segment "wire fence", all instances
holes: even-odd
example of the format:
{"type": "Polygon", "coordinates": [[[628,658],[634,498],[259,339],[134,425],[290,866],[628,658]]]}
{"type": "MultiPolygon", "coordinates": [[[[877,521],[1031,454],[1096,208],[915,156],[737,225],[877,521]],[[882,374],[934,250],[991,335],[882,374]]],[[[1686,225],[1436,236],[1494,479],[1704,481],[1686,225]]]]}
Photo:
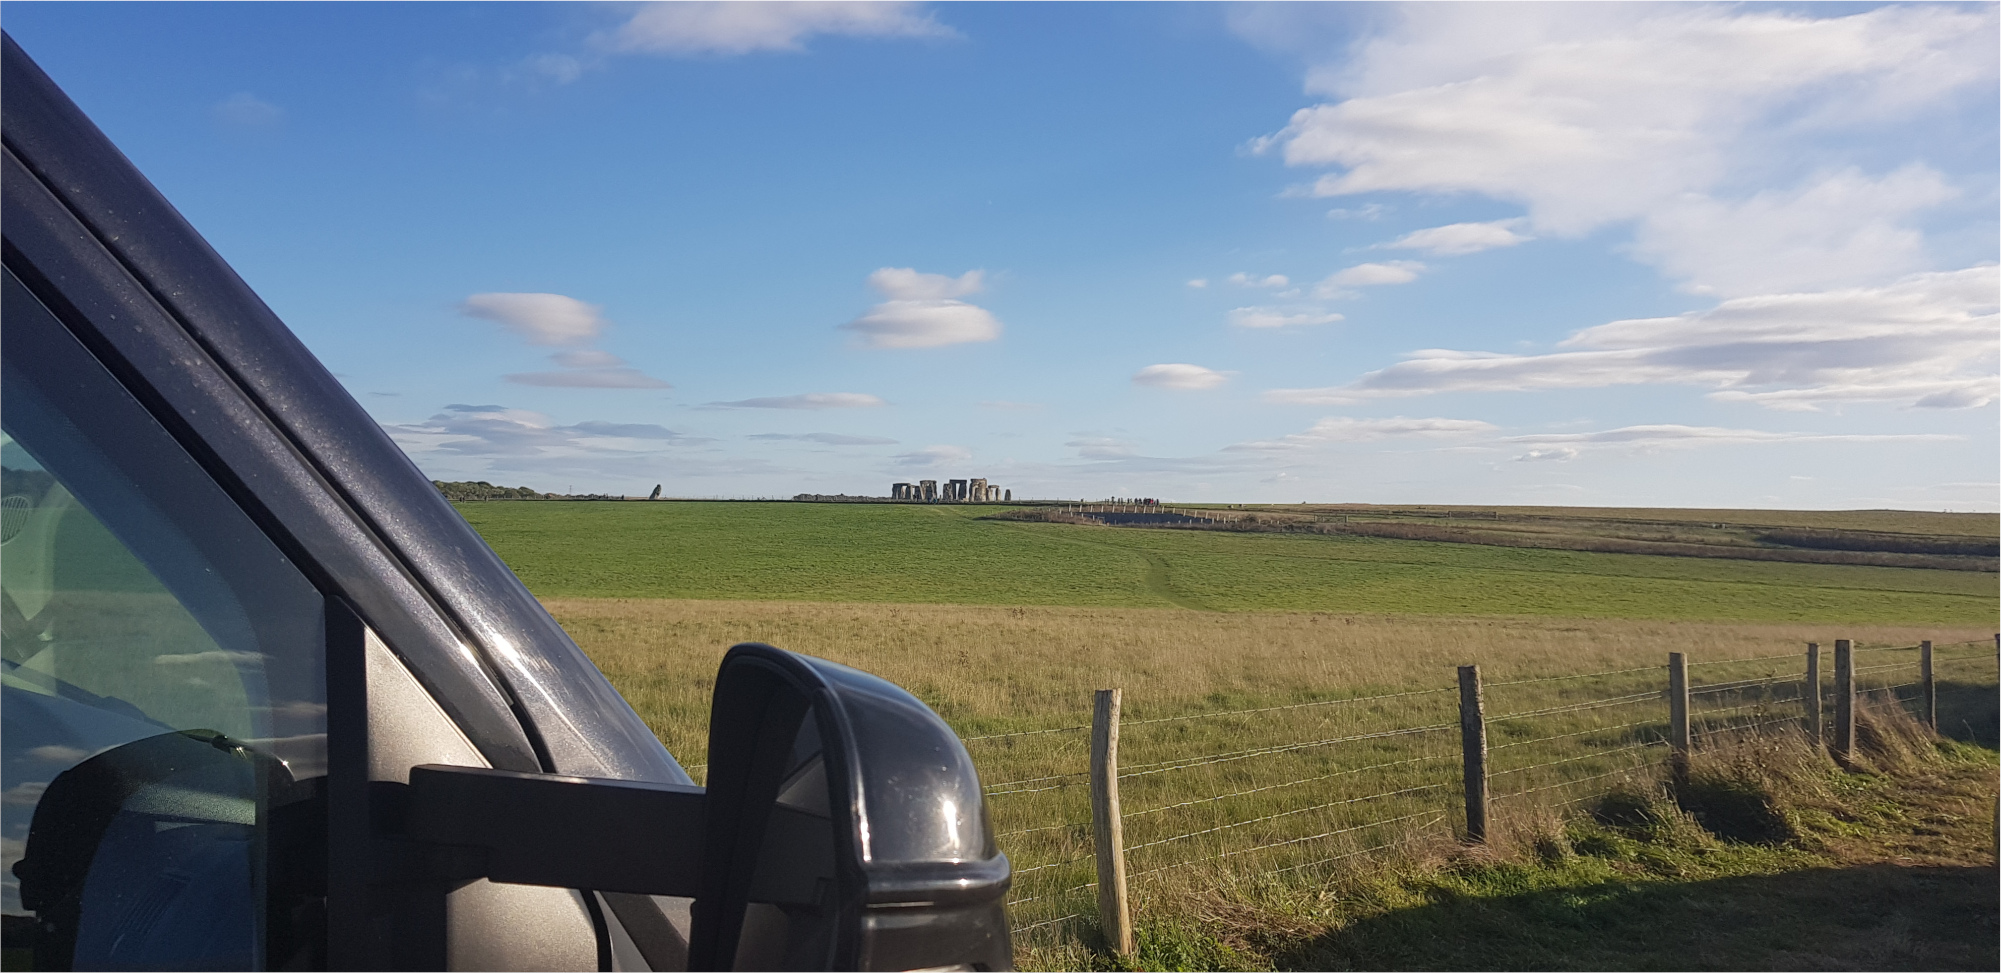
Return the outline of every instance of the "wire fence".
{"type": "MultiPolygon", "coordinates": [[[[1118,721],[1116,770],[1100,771],[1099,785],[1118,792],[1123,840],[1116,850],[1132,902],[1181,888],[1313,878],[1424,842],[1467,837],[1468,726],[1462,687],[1357,694],[1256,707],[1152,716],[1118,721]]],[[[1669,684],[1672,664],[1506,679],[1480,686],[1477,706],[1484,801],[1503,822],[1533,803],[1560,809],[1591,800],[1618,778],[1656,773],[1680,735],[1692,750],[1718,748],[1803,724],[1811,694],[1802,653],[1686,661],[1686,726],[1674,726],[1669,684]]],[[[965,737],[984,778],[998,841],[1015,865],[1010,904],[1017,942],[1050,944],[1098,936],[1099,834],[1108,823],[1093,813],[1093,724],[1066,720],[1064,725],[965,737]]],[[[1847,646],[1848,672],[1857,695],[1920,706],[1930,697],[1921,659],[1928,657],[1937,680],[1993,684],[1997,668],[1994,642],[1847,646]]],[[[1822,664],[1820,696],[1833,691],[1833,668],[1822,664]]]]}

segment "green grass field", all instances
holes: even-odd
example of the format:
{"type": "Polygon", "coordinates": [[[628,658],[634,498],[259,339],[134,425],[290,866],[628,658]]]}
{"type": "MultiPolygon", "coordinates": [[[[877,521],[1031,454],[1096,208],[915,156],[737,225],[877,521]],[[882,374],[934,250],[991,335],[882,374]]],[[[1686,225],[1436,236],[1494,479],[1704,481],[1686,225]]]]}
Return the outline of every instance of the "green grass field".
{"type": "Polygon", "coordinates": [[[538,596],[1167,608],[1219,611],[1311,611],[1336,613],[1991,625],[1999,606],[1996,575],[1981,572],[1781,563],[1494,547],[1366,537],[1191,532],[977,520],[989,507],[764,503],[494,503],[461,504],[458,508],[538,596]]]}
{"type": "MultiPolygon", "coordinates": [[[[1854,638],[1873,703],[1909,694],[1919,639],[1940,643],[1942,726],[1992,727],[1994,573],[1588,552],[1331,534],[1200,532],[982,520],[994,507],[738,503],[487,503],[459,507],[662,738],[701,779],[711,675],[729,643],[755,639],[870,670],[912,690],[970,741],[1001,846],[1017,869],[1009,906],[1021,968],[1103,968],[1112,960],[1096,948],[1084,733],[1093,687],[1123,688],[1126,844],[1146,968],[1468,967],[1445,944],[1422,957],[1377,943],[1370,932],[1467,921],[1457,911],[1423,908],[1443,894],[1544,914],[1604,896],[1607,881],[1646,902],[1676,896],[1673,876],[1627,875],[1632,863],[1574,859],[1502,903],[1520,877],[1466,887],[1423,849],[1451,849],[1458,821],[1455,665],[1478,663],[1486,674],[1497,829],[1527,835],[1624,776],[1657,772],[1665,729],[1665,652],[1690,654],[1699,746],[1725,749],[1796,716],[1802,643],[1854,638]],[[1404,861],[1411,887],[1355,888],[1381,908],[1330,901],[1329,890],[1404,861]]],[[[1732,865],[1699,848],[1669,871],[1690,878],[1740,877],[1742,869],[1797,873],[1827,860],[1750,848],[1732,865]]],[[[1532,966],[1618,965],[1622,945],[1560,961],[1533,942],[1511,945],[1506,961],[1532,966]]],[[[1898,524],[1867,514],[1813,517],[1814,528],[1949,531],[1959,520],[1898,524]]],[[[1555,926],[1602,923],[1595,913],[1557,916],[1555,926]]],[[[1683,963],[1690,953],[1662,947],[1652,965],[1683,963]]],[[[1726,512],[1630,511],[1662,520],[1726,512]]],[[[1508,921],[1537,943],[1546,926],[1508,921]]],[[[1775,523],[1768,512],[1741,512],[1740,522],[1775,523]]]]}

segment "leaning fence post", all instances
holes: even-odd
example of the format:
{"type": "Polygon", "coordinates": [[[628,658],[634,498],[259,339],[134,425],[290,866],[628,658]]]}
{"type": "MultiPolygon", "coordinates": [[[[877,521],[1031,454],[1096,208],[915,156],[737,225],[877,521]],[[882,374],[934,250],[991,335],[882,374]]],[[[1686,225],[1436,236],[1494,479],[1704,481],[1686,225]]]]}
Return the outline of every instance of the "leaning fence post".
{"type": "Polygon", "coordinates": [[[1933,733],[1937,733],[1937,702],[1934,666],[1933,646],[1931,640],[1923,640],[1920,645],[1921,680],[1923,703],[1923,713],[1925,724],[1933,733]]]}
{"type": "Polygon", "coordinates": [[[1855,687],[1851,640],[1837,639],[1835,643],[1835,728],[1833,752],[1837,759],[1846,761],[1852,758],[1855,739],[1855,722],[1854,717],[1855,687]]]}
{"type": "Polygon", "coordinates": [[[1488,835],[1488,786],[1486,766],[1487,750],[1480,674],[1478,665],[1458,666],[1466,815],[1466,836],[1470,842],[1484,843],[1488,835]]]}
{"type": "Polygon", "coordinates": [[[1686,781],[1691,743],[1689,720],[1689,695],[1685,653],[1670,652],[1668,665],[1669,685],[1671,768],[1676,782],[1686,781]]]}
{"type": "Polygon", "coordinates": [[[1808,642],[1806,650],[1806,671],[1803,695],[1807,734],[1813,746],[1818,747],[1823,745],[1822,697],[1820,671],[1820,648],[1818,643],[1808,642]]]}
{"type": "Polygon", "coordinates": [[[1118,783],[1117,752],[1121,690],[1106,689],[1095,692],[1091,742],[1091,793],[1098,886],[1097,897],[1101,924],[1108,944],[1118,955],[1130,954],[1134,948],[1128,901],[1118,783]]]}

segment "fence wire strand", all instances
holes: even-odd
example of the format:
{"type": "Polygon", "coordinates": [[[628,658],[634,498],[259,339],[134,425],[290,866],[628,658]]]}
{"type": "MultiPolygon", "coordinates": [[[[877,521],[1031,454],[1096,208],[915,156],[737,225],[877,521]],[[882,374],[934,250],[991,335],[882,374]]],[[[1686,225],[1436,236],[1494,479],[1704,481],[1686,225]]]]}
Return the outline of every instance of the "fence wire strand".
{"type": "Polygon", "coordinates": [[[1560,734],[1539,737],[1490,746],[1489,752],[1515,747],[1596,733],[1608,733],[1640,726],[1662,723],[1658,718],[1605,727],[1597,727],[1560,734]]]}
{"type": "Polygon", "coordinates": [[[1448,786],[1450,782],[1439,782],[1421,786],[1345,799],[1295,809],[1176,835],[1127,847],[1125,851],[1129,853],[1143,849],[1203,835],[1210,834],[1285,817],[1334,807],[1431,790],[1448,786]]]}
{"type": "Polygon", "coordinates": [[[1647,692],[1589,702],[1507,714],[1487,718],[1486,722],[1490,723],[1541,716],[1583,711],[1618,705],[1623,705],[1647,699],[1662,699],[1665,694],[1664,690],[1647,692]]]}
{"type": "Polygon", "coordinates": [[[1459,724],[1453,723],[1325,739],[1306,743],[1257,748],[1197,759],[1183,758],[1151,764],[1138,765],[1141,769],[1119,775],[1120,780],[1219,763],[1348,742],[1395,737],[1455,728],[1459,724]]]}
{"type": "Polygon", "coordinates": [[[1132,726],[1174,722],[1322,706],[1431,695],[1456,691],[1453,687],[1430,690],[1316,701],[1276,706],[1193,714],[1183,716],[1135,720],[1121,720],[1121,729],[1132,726]]]}
{"type": "Polygon", "coordinates": [[[1131,874],[1133,878],[1199,863],[1321,839],[1403,821],[1422,816],[1439,813],[1434,809],[1428,809],[1414,813],[1335,830],[1319,834],[1256,846],[1251,848],[1222,852],[1200,858],[1171,863],[1131,874]]]}
{"type": "Polygon", "coordinates": [[[1257,787],[1225,794],[1199,798],[1188,801],[1127,813],[1123,816],[1129,818],[1167,811],[1285,787],[1395,766],[1439,760],[1452,759],[1455,754],[1438,754],[1393,761],[1333,772],[1326,774],[1257,787]]]}

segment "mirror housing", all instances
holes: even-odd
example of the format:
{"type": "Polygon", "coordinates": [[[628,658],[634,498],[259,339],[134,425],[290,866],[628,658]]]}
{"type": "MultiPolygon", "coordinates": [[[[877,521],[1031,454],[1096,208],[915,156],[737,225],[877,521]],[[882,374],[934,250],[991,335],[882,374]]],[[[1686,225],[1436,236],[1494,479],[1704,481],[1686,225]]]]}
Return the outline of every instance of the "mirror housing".
{"type": "Polygon", "coordinates": [[[1010,865],[994,844],[978,776],[960,740],[934,712],[904,690],[865,672],[754,642],[733,646],[720,665],[712,705],[702,886],[693,907],[690,969],[1010,969],[1013,952],[1002,902],[1010,883],[1010,865]]]}
{"type": "Polygon", "coordinates": [[[433,765],[413,767],[407,787],[388,785],[393,807],[378,808],[387,855],[376,881],[437,885],[473,879],[621,893],[694,897],[686,956],[690,970],[1007,970],[1013,962],[1003,899],[1012,879],[1009,862],[995,847],[977,774],[960,740],[938,716],[909,693],[866,672],[751,642],[731,648],[719,668],[712,704],[708,787],[433,765]]]}

